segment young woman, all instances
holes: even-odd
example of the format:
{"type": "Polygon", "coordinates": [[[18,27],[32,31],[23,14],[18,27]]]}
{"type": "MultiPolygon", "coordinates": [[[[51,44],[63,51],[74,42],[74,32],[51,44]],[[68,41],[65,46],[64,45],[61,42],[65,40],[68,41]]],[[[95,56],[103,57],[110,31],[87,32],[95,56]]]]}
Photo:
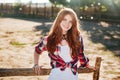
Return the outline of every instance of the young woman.
{"type": "Polygon", "coordinates": [[[80,67],[86,67],[90,68],[95,69],[95,68],[89,65],[89,59],[85,57],[84,52],[83,54],[84,49],[82,37],[81,38],[79,27],[79,22],[76,14],[72,9],[68,8],[65,8],[61,10],[60,11],[55,19],[48,36],[43,38],[41,42],[35,47],[34,58],[34,64],[33,68],[34,68],[36,74],[39,74],[41,68],[39,64],[38,65],[39,56],[43,51],[47,50],[51,61],[50,63],[52,68],[50,75],[48,79],[49,80],[78,80],[78,74],[77,70],[78,66],[78,62],[80,62],[80,67]]]}

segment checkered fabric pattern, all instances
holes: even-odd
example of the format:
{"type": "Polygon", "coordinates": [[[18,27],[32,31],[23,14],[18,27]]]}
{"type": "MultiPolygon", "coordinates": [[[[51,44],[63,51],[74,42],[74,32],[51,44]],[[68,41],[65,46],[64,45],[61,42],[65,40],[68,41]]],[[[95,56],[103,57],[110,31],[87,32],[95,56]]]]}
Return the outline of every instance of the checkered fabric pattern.
{"type": "MultiPolygon", "coordinates": [[[[53,53],[48,53],[49,57],[50,57],[51,61],[50,63],[52,68],[54,68],[58,67],[62,70],[60,71],[64,71],[67,67],[72,69],[70,70],[72,71],[74,75],[76,75],[77,69],[77,64],[79,60],[80,63],[80,67],[86,67],[86,65],[89,61],[88,57],[87,59],[83,52],[84,51],[84,47],[82,38],[81,35],[79,39],[82,44],[82,48],[80,48],[78,57],[74,57],[72,60],[72,61],[66,63],[63,59],[59,56],[60,48],[59,46],[56,47],[56,51],[53,53]]],[[[46,45],[47,41],[47,37],[43,38],[42,38],[40,43],[35,47],[35,51],[39,54],[43,53],[42,52],[47,50],[46,45]]]]}

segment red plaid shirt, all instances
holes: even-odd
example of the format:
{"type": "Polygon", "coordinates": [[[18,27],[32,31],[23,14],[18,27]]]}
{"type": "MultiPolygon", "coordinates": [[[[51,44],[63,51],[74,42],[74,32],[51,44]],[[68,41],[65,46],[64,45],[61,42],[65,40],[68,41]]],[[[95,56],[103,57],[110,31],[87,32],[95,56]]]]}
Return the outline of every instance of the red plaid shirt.
{"type": "MultiPolygon", "coordinates": [[[[86,65],[89,61],[89,59],[85,57],[84,52],[83,54],[84,49],[82,37],[79,38],[79,39],[82,44],[82,48],[80,49],[78,57],[74,57],[72,60],[72,61],[66,63],[59,55],[60,50],[60,46],[57,46],[55,51],[54,54],[50,53],[48,54],[51,60],[51,62],[50,63],[52,68],[54,68],[59,67],[62,71],[66,70],[64,69],[68,67],[71,68],[71,72],[72,71],[74,75],[76,75],[77,69],[77,64],[78,60],[80,63],[80,67],[86,67],[86,65]]],[[[42,52],[47,50],[46,46],[47,42],[47,37],[43,38],[42,38],[40,43],[35,47],[35,51],[39,54],[43,53],[42,52]]]]}

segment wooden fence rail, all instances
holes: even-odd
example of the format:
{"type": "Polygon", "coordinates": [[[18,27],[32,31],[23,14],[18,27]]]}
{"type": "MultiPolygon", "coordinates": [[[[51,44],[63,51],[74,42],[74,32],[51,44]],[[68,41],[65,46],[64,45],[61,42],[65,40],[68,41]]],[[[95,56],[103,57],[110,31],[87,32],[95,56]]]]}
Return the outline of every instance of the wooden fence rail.
{"type": "MultiPolygon", "coordinates": [[[[14,76],[37,76],[34,72],[32,68],[0,68],[0,77],[14,76]]],[[[93,80],[99,80],[100,67],[101,63],[101,57],[97,57],[96,59],[95,66],[96,70],[95,71],[91,69],[87,68],[78,68],[78,73],[89,73],[93,72],[93,80]]],[[[49,74],[51,70],[52,69],[42,68],[41,71],[40,75],[49,75],[49,74]]]]}

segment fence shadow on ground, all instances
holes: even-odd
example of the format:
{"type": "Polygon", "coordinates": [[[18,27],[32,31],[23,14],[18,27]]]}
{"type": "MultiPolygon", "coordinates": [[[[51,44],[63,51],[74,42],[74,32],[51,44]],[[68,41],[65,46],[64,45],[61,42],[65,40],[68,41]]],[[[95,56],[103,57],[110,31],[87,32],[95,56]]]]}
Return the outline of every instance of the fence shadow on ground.
{"type": "Polygon", "coordinates": [[[81,21],[82,27],[81,28],[86,31],[88,31],[86,32],[90,35],[90,39],[95,43],[99,43],[103,44],[106,48],[114,52],[115,51],[116,53],[116,51],[118,52],[114,55],[120,56],[120,24],[110,23],[100,21],[102,22],[95,22],[85,21],[81,21]]]}
{"type": "Polygon", "coordinates": [[[9,17],[7,18],[12,18],[16,19],[29,21],[41,23],[41,25],[34,26],[34,31],[42,31],[41,35],[42,34],[43,35],[47,35],[50,29],[50,28],[52,25],[54,19],[52,18],[30,18],[16,17],[9,17]]]}
{"type": "Polygon", "coordinates": [[[47,35],[49,31],[51,26],[52,26],[52,23],[50,23],[46,21],[47,22],[43,21],[42,24],[42,25],[35,26],[35,30],[33,31],[42,31],[42,33],[40,34],[47,35]]]}

